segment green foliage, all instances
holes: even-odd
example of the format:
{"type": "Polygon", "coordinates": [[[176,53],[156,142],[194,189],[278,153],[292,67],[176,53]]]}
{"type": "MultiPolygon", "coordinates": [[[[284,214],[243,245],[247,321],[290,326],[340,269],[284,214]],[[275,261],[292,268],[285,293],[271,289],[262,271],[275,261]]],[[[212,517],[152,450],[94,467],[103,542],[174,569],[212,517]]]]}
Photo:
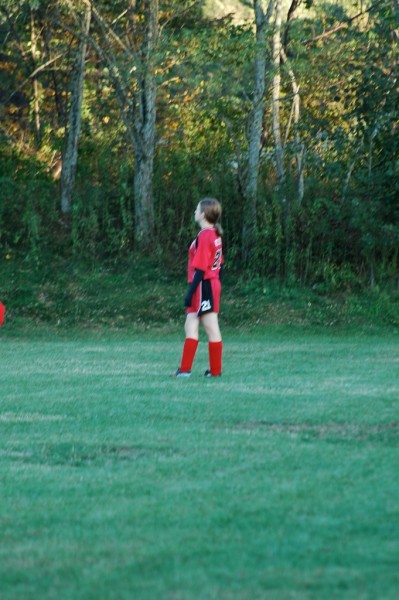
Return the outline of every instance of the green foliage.
{"type": "Polygon", "coordinates": [[[53,182],[38,160],[29,159],[4,146],[0,151],[0,240],[3,254],[21,253],[37,262],[42,251],[53,246],[54,240],[53,231],[57,224],[58,214],[56,208],[53,182]]]}
{"type": "MultiPolygon", "coordinates": [[[[255,252],[248,274],[295,285],[315,286],[327,292],[377,286],[391,288],[397,285],[399,233],[398,95],[395,85],[397,58],[394,6],[386,2],[378,3],[367,16],[315,42],[311,41],[354,14],[346,2],[313,6],[312,12],[302,11],[291,21],[287,56],[300,88],[301,108],[299,126],[287,129],[285,152],[288,200],[292,209],[288,225],[277,195],[269,87],[264,104],[264,134],[262,142],[255,252]],[[304,198],[298,201],[297,162],[297,133],[304,148],[304,198]]],[[[3,257],[19,254],[38,269],[53,255],[115,262],[128,260],[134,248],[134,159],[127,144],[119,107],[105,68],[91,48],[88,54],[77,177],[71,218],[61,218],[59,206],[59,182],[50,175],[62,149],[68,96],[68,76],[76,38],[73,34],[74,21],[66,4],[40,3],[35,8],[36,29],[39,33],[37,66],[50,65],[39,72],[41,139],[36,140],[32,124],[33,90],[30,77],[34,67],[30,59],[30,4],[22,2],[2,24],[0,66],[1,73],[0,168],[0,243],[3,257]]],[[[253,31],[250,25],[234,25],[230,19],[217,21],[200,17],[201,4],[161,2],[161,22],[164,28],[157,57],[158,106],[154,188],[156,237],[154,251],[171,268],[181,273],[188,243],[196,231],[192,216],[195,205],[203,195],[213,194],[222,200],[227,264],[239,271],[242,245],[243,177],[240,156],[245,158],[247,118],[253,95],[253,31]]],[[[292,87],[286,67],[282,69],[282,125],[284,134],[291,115],[292,87]]],[[[101,5],[106,14],[115,19],[126,5],[122,2],[101,5]]],[[[121,51],[116,44],[112,49],[120,66],[121,51]]],[[[140,81],[131,74],[132,90],[140,81]]],[[[118,20],[121,32],[126,23],[118,20]]]]}
{"type": "MultiPolygon", "coordinates": [[[[99,332],[112,330],[130,332],[161,328],[164,332],[180,330],[184,319],[183,299],[186,291],[185,253],[156,253],[151,257],[143,258],[139,253],[131,253],[128,259],[101,261],[64,258],[42,260],[39,268],[34,268],[31,260],[21,259],[10,253],[2,257],[0,263],[0,297],[7,307],[7,320],[2,330],[5,335],[22,334],[31,335],[48,327],[50,331],[90,330],[99,332]]],[[[376,329],[397,329],[399,325],[399,298],[397,287],[387,290],[378,288],[365,292],[358,288],[358,276],[347,268],[338,269],[331,263],[320,267],[319,277],[312,285],[302,286],[297,282],[285,284],[261,275],[244,277],[227,267],[223,281],[223,296],[221,318],[223,329],[251,330],[260,326],[331,327],[335,329],[356,327],[369,331],[376,329]]]]}

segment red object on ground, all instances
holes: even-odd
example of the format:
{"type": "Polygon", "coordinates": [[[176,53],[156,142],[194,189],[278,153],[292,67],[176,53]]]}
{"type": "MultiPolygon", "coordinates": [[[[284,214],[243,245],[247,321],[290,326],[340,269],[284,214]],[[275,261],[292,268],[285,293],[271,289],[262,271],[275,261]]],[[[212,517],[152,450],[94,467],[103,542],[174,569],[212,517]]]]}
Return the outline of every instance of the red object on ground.
{"type": "Polygon", "coordinates": [[[6,311],[4,304],[1,301],[0,303],[0,327],[3,324],[6,311]]]}

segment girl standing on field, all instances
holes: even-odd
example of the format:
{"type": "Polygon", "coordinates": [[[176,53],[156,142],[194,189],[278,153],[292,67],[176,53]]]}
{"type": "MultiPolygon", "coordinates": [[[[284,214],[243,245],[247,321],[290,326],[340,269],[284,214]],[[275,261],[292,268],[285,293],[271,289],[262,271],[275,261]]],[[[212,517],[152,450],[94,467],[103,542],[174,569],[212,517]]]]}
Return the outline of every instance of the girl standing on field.
{"type": "Polygon", "coordinates": [[[195,222],[200,226],[200,231],[190,246],[188,256],[188,278],[189,288],[184,300],[184,304],[186,308],[185,338],[180,366],[173,376],[189,378],[199,342],[199,324],[203,325],[208,338],[209,366],[204,375],[208,377],[216,377],[222,375],[222,338],[218,321],[221,290],[220,274],[223,262],[222,243],[222,228],[218,222],[222,211],[220,203],[215,198],[205,198],[197,205],[194,216],[195,222]]]}

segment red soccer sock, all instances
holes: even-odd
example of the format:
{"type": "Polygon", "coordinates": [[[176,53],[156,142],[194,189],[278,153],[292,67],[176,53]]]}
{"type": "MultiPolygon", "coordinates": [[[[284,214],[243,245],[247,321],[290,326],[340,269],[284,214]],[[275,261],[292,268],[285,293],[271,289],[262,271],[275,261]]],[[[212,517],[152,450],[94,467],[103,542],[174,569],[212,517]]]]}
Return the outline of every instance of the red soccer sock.
{"type": "Polygon", "coordinates": [[[209,357],[210,369],[212,376],[219,376],[222,372],[222,357],[223,345],[222,341],[218,342],[208,342],[209,357]]]}
{"type": "Polygon", "coordinates": [[[184,372],[191,371],[193,362],[194,360],[199,341],[196,339],[190,338],[186,338],[184,344],[183,350],[180,367],[180,370],[184,372]]]}

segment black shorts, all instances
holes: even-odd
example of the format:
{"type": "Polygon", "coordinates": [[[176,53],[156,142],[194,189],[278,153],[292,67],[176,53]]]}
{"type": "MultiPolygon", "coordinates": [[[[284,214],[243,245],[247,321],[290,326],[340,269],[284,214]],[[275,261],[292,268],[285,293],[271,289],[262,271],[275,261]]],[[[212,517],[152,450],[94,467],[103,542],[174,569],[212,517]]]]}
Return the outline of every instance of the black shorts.
{"type": "Polygon", "coordinates": [[[220,306],[221,285],[219,278],[214,278],[212,279],[202,280],[198,286],[193,296],[191,304],[187,309],[186,313],[196,313],[200,316],[207,313],[213,312],[218,313],[220,306]]]}

